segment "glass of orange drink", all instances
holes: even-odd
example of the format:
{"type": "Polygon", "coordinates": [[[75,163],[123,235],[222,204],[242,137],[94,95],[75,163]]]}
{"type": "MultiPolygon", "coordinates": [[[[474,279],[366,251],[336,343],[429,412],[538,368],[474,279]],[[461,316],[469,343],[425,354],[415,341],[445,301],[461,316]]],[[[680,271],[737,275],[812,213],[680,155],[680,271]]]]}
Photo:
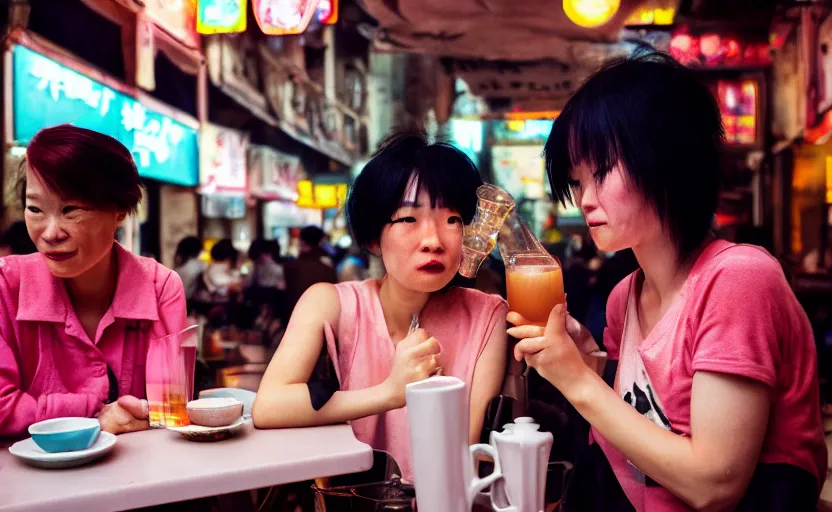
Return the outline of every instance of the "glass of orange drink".
{"type": "Polygon", "coordinates": [[[515,254],[510,257],[506,268],[507,290],[507,297],[510,310],[521,315],[533,325],[546,326],[551,310],[558,304],[564,303],[565,299],[562,269],[556,259],[548,255],[533,254],[527,255],[515,254]]]}

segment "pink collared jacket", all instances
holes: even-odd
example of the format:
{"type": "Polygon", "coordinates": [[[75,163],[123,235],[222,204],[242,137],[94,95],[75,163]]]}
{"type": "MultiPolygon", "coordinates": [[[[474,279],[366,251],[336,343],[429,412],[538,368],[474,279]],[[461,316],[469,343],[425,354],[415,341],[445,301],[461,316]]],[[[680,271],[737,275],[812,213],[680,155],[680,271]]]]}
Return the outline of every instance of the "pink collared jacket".
{"type": "Polygon", "coordinates": [[[145,398],[145,363],[148,344],[151,339],[180,331],[186,327],[186,300],[182,283],[178,275],[152,259],[136,256],[114,242],[118,267],[117,283],[112,303],[100,322],[93,340],[86,334],[72,306],[63,280],[52,276],[41,254],[0,258],[0,439],[25,437],[29,424],[48,419],[71,416],[92,417],[101,409],[109,394],[108,364],[117,381],[119,397],[127,394],[145,398]]]}

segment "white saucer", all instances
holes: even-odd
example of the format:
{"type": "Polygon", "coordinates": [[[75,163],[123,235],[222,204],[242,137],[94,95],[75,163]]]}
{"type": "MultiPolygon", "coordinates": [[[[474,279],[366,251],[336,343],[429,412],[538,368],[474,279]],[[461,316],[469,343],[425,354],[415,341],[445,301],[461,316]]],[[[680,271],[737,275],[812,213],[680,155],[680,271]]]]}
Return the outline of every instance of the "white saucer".
{"type": "Polygon", "coordinates": [[[111,452],[116,443],[116,436],[107,432],[100,432],[94,444],[87,449],[68,452],[48,453],[43,450],[30,438],[18,442],[9,447],[10,453],[25,462],[37,467],[52,469],[68,468],[87,464],[102,457],[111,452]]]}
{"type": "Polygon", "coordinates": [[[167,427],[167,429],[180,434],[187,439],[193,441],[216,441],[228,438],[241,431],[250,418],[249,416],[242,416],[232,424],[220,427],[208,427],[196,425],[191,425],[180,427],[167,427]]]}

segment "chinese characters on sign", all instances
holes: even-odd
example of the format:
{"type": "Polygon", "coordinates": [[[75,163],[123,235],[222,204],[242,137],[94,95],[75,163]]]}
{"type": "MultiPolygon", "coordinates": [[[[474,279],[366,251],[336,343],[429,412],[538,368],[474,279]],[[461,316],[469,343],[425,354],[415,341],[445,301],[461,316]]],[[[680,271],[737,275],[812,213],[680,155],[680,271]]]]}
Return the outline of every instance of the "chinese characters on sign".
{"type": "Polygon", "coordinates": [[[448,72],[464,80],[472,94],[476,96],[508,98],[512,100],[534,99],[545,100],[550,109],[561,108],[588,74],[586,70],[569,64],[551,59],[543,61],[523,62],[500,60],[453,59],[448,61],[448,72]]]}
{"type": "Polygon", "coordinates": [[[169,160],[171,156],[171,148],[176,146],[182,139],[184,135],[182,127],[173,123],[171,119],[167,118],[158,119],[148,118],[147,109],[138,103],[128,103],[124,102],[121,111],[122,126],[128,131],[135,132],[134,152],[141,167],[147,167],[151,165],[151,154],[158,162],[164,162],[169,160]]]}
{"type": "Polygon", "coordinates": [[[114,91],[106,87],[101,86],[89,78],[62,66],[56,62],[43,57],[32,55],[32,62],[28,72],[30,76],[37,79],[36,86],[37,91],[45,91],[54,102],[59,102],[64,98],[70,100],[79,100],[91,108],[97,110],[102,117],[106,117],[110,109],[111,104],[116,96],[114,91]]]}
{"type": "Polygon", "coordinates": [[[145,106],[132,97],[89,78],[24,46],[13,46],[13,136],[17,144],[26,145],[39,129],[66,123],[94,130],[115,137],[132,151],[140,174],[145,177],[184,186],[195,186],[197,182],[198,147],[197,130],[145,106]]]}

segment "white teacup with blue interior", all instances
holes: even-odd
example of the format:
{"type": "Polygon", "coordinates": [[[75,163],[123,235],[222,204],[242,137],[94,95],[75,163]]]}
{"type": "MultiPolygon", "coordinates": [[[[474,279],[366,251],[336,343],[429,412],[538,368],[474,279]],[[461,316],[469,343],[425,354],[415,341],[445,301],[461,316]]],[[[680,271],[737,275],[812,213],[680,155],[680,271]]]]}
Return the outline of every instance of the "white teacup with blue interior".
{"type": "Polygon", "coordinates": [[[66,452],[84,450],[93,445],[100,433],[100,425],[98,419],[78,417],[66,417],[42,421],[29,426],[28,431],[35,443],[44,451],[50,453],[66,452]]]}

